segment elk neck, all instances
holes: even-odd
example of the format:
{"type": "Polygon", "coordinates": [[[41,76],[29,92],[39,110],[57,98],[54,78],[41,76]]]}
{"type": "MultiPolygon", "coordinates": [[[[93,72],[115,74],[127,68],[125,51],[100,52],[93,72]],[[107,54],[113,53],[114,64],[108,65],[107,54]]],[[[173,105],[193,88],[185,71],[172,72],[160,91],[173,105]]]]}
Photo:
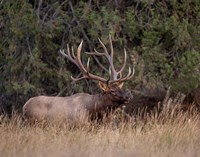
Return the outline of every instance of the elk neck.
{"type": "Polygon", "coordinates": [[[89,105],[85,107],[89,110],[89,111],[92,115],[93,114],[99,113],[105,110],[111,110],[119,106],[117,103],[118,102],[115,102],[110,99],[110,95],[106,93],[102,93],[94,95],[93,96],[93,103],[87,104],[89,105]]]}

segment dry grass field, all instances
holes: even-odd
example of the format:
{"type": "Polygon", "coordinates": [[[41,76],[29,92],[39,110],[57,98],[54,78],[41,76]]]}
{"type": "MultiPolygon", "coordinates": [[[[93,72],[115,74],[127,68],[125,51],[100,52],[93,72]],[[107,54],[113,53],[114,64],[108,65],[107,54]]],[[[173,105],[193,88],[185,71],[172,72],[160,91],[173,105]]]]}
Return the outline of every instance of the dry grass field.
{"type": "Polygon", "coordinates": [[[142,118],[138,116],[127,121],[115,122],[115,120],[112,122],[104,124],[98,124],[94,122],[86,125],[71,127],[66,124],[61,125],[55,124],[29,124],[23,121],[21,117],[17,115],[15,115],[10,119],[3,117],[0,120],[0,157],[7,157],[66,157],[70,156],[75,157],[113,157],[111,156],[118,157],[163,157],[195,157],[200,156],[200,124],[198,112],[179,112],[178,114],[174,112],[176,110],[167,110],[160,114],[156,114],[142,118]]]}

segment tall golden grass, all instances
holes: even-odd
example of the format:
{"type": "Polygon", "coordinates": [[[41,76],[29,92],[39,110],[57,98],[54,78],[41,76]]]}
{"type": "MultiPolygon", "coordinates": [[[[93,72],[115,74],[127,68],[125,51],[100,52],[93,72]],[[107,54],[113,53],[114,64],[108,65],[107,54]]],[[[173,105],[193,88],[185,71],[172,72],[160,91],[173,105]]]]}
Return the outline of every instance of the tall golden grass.
{"type": "Polygon", "coordinates": [[[19,115],[13,115],[12,118],[0,117],[0,157],[6,157],[65,157],[71,156],[76,157],[100,157],[104,156],[113,157],[111,156],[120,157],[130,157],[134,156],[139,157],[195,157],[200,156],[200,128],[199,113],[194,110],[183,112],[177,110],[177,105],[172,105],[175,107],[168,107],[173,104],[177,104],[178,103],[169,99],[165,103],[165,109],[159,113],[149,114],[141,117],[140,115],[124,120],[120,122],[115,119],[112,122],[100,124],[93,122],[83,125],[79,125],[72,127],[67,124],[59,125],[54,123],[52,124],[30,124],[26,122],[19,115]]]}

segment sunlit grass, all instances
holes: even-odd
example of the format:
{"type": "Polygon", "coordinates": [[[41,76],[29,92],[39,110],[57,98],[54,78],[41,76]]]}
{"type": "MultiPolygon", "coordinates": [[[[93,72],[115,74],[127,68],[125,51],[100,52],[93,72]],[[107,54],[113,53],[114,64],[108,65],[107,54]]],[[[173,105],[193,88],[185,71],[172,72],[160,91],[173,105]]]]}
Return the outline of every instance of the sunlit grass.
{"type": "Polygon", "coordinates": [[[168,108],[159,113],[143,116],[142,118],[139,116],[120,122],[114,119],[109,123],[98,124],[94,122],[84,125],[76,126],[72,127],[67,124],[60,125],[56,124],[30,124],[24,121],[19,115],[14,115],[12,118],[0,117],[0,156],[11,157],[41,157],[46,156],[50,157],[54,156],[58,157],[71,156],[90,156],[113,156],[117,157],[126,156],[152,157],[171,156],[193,157],[200,156],[200,125],[198,112],[194,111],[182,112],[177,112],[177,109],[168,108]]]}

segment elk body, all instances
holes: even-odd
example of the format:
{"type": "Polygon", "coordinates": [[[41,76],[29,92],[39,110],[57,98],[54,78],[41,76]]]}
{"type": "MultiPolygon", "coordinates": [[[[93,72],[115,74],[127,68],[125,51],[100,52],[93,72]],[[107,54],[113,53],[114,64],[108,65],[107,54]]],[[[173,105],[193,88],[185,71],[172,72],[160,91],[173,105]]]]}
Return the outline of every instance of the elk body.
{"type": "MultiPolygon", "coordinates": [[[[104,52],[100,52],[96,51],[86,53],[93,56],[104,56],[108,60],[109,66],[109,79],[104,78],[90,73],[89,70],[89,59],[86,66],[84,66],[81,60],[81,55],[82,41],[77,50],[77,55],[75,56],[74,52],[71,53],[68,45],[67,48],[67,55],[64,50],[60,50],[61,54],[68,59],[73,63],[81,70],[82,76],[75,78],[71,77],[73,81],[78,81],[82,79],[90,79],[99,81],[99,86],[102,90],[102,93],[94,95],[92,95],[85,93],[78,93],[71,96],[63,97],[39,96],[30,98],[23,107],[23,116],[29,120],[39,121],[46,120],[52,121],[53,120],[66,120],[72,122],[76,122],[85,121],[105,111],[113,110],[119,107],[124,104],[128,103],[132,96],[129,90],[122,89],[124,81],[128,80],[132,78],[134,74],[134,68],[132,71],[129,67],[129,73],[123,78],[122,73],[123,72],[126,64],[127,56],[125,49],[124,52],[124,63],[122,67],[119,71],[116,71],[113,62],[113,49],[111,37],[109,37],[110,45],[111,52],[109,54],[105,46],[99,38],[99,41],[103,48],[104,52]]],[[[100,64],[100,66],[104,66],[100,64]]]]}

